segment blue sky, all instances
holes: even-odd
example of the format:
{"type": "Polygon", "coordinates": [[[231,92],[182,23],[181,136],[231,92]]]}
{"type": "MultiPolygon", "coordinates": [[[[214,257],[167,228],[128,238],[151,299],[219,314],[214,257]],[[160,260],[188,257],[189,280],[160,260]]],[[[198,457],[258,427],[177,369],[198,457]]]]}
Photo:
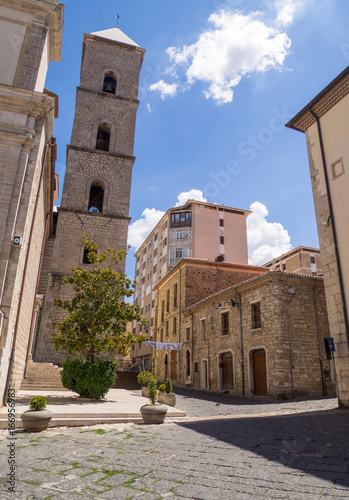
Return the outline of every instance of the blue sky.
{"type": "Polygon", "coordinates": [[[66,146],[70,141],[75,105],[75,95],[79,80],[83,34],[116,26],[116,15],[120,14],[119,28],[146,50],[140,81],[139,97],[141,101],[137,118],[135,148],[136,161],[133,172],[130,213],[131,218],[130,242],[133,246],[128,258],[127,271],[132,278],[134,269],[133,254],[136,246],[167,209],[185,201],[188,192],[197,198],[228,206],[255,210],[248,224],[250,261],[259,265],[297,245],[318,246],[318,242],[304,134],[287,129],[283,125],[301,109],[349,64],[348,2],[341,0],[185,0],[98,0],[62,0],[65,6],[62,62],[50,64],[46,87],[60,96],[59,118],[55,123],[55,134],[59,148],[56,170],[64,180],[66,146]]]}

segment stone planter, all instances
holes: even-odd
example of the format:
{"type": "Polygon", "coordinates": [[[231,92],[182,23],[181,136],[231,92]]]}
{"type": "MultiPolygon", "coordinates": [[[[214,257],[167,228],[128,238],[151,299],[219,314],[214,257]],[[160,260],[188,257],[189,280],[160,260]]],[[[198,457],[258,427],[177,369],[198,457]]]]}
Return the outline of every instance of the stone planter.
{"type": "Polygon", "coordinates": [[[38,432],[46,430],[53,416],[52,411],[46,409],[38,411],[29,410],[25,411],[21,416],[22,423],[24,428],[29,432],[38,432]]]}
{"type": "Polygon", "coordinates": [[[174,407],[176,403],[176,397],[175,393],[163,393],[159,392],[158,395],[158,399],[159,403],[162,403],[172,407],[174,407]]]}
{"type": "Polygon", "coordinates": [[[149,424],[159,424],[163,423],[168,409],[166,405],[160,404],[152,405],[146,404],[140,408],[140,409],[144,423],[149,424]]]}
{"type": "Polygon", "coordinates": [[[149,388],[145,386],[142,386],[141,392],[143,397],[144,397],[148,398],[149,394],[149,388]]]}

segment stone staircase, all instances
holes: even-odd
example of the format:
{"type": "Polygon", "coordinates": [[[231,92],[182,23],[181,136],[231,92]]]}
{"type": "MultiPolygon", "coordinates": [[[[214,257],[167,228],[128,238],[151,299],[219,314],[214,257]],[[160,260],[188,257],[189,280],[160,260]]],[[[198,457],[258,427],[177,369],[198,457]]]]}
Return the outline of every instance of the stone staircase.
{"type": "Polygon", "coordinates": [[[21,390],[58,390],[56,391],[67,390],[62,385],[60,376],[61,368],[51,363],[45,363],[33,362],[29,361],[27,366],[26,375],[22,382],[21,386],[21,390]]]}

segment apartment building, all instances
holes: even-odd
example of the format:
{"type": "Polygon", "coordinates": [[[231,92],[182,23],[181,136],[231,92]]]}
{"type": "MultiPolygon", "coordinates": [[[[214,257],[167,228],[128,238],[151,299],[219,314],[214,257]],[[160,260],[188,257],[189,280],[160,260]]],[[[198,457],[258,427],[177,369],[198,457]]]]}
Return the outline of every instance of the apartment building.
{"type": "Polygon", "coordinates": [[[273,271],[281,271],[316,276],[322,276],[320,250],[314,248],[299,246],[298,247],[268,262],[263,266],[273,271]]]}
{"type": "Polygon", "coordinates": [[[349,205],[348,198],[349,180],[348,173],[349,151],[349,125],[348,121],[349,105],[349,66],[339,75],[294,117],[286,126],[295,130],[305,133],[319,238],[328,314],[330,333],[334,340],[338,385],[339,401],[342,406],[349,406],[349,313],[349,267],[348,263],[349,243],[349,205]]]}
{"type": "MultiPolygon", "coordinates": [[[[135,278],[137,283],[135,288],[134,303],[140,306],[143,316],[148,322],[144,330],[152,341],[154,334],[155,298],[154,288],[161,279],[183,259],[187,258],[204,259],[220,262],[224,261],[239,264],[248,264],[246,217],[251,213],[250,211],[192,200],[188,200],[185,205],[169,209],[149,235],[135,254],[136,261],[135,278]]],[[[149,368],[151,363],[151,352],[149,347],[136,345],[132,355],[135,362],[144,362],[144,367],[149,368]]],[[[142,332],[140,325],[134,323],[133,328],[135,333],[142,332]]]]}

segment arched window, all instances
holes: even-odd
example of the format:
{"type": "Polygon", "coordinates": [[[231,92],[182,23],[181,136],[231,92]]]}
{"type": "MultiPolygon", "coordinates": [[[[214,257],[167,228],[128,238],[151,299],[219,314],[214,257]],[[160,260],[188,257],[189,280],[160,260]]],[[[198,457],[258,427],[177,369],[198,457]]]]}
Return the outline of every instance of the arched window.
{"type": "Polygon", "coordinates": [[[90,190],[89,200],[88,207],[88,211],[100,213],[103,211],[104,190],[104,186],[99,182],[97,181],[92,183],[90,190]]]}
{"type": "Polygon", "coordinates": [[[107,93],[114,94],[116,93],[116,89],[117,81],[115,76],[113,73],[109,72],[110,73],[106,73],[103,84],[103,92],[107,93]]]}
{"type": "Polygon", "coordinates": [[[98,128],[96,144],[96,149],[98,150],[109,151],[110,139],[110,132],[111,130],[109,125],[105,124],[100,124],[98,128]]]}

